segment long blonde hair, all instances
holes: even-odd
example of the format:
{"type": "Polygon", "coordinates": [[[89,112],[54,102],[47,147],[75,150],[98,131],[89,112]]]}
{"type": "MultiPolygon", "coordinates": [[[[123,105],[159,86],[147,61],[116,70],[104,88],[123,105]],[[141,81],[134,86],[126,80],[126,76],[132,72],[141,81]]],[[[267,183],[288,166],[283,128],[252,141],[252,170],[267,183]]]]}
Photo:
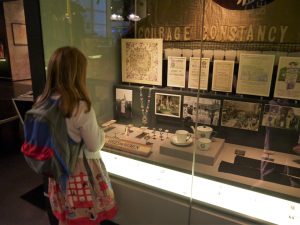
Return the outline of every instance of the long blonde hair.
{"type": "Polygon", "coordinates": [[[47,73],[47,77],[45,87],[42,93],[37,100],[35,107],[43,103],[49,99],[51,95],[56,93],[60,95],[59,107],[62,111],[66,117],[71,117],[75,109],[77,109],[80,100],[85,101],[87,106],[87,113],[91,108],[91,103],[86,86],[86,79],[87,59],[81,51],[74,47],[65,46],[57,49],[52,55],[48,63],[47,73]]]}

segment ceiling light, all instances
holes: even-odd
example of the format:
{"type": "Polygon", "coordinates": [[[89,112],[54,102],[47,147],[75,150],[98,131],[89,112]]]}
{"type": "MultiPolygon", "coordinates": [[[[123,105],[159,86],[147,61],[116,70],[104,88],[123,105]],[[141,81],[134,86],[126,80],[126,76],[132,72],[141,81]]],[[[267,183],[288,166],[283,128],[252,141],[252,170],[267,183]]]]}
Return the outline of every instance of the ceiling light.
{"type": "Polygon", "coordinates": [[[113,14],[112,14],[110,18],[111,20],[116,21],[123,21],[124,19],[121,15],[113,14]]]}
{"type": "Polygon", "coordinates": [[[128,17],[127,16],[128,20],[137,22],[138,21],[142,20],[141,19],[139,16],[132,13],[132,15],[131,13],[128,17]]]}

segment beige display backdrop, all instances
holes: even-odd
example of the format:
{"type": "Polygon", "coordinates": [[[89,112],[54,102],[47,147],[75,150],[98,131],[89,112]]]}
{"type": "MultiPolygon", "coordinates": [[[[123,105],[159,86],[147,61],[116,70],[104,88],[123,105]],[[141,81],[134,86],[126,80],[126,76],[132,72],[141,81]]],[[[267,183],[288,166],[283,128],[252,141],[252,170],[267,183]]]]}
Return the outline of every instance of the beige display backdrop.
{"type": "MultiPolygon", "coordinates": [[[[251,42],[284,43],[297,43],[299,38],[298,28],[300,1],[296,0],[285,0],[263,1],[259,0],[253,1],[246,1],[230,0],[224,1],[210,0],[206,0],[205,4],[204,27],[203,40],[207,41],[230,42],[251,42]],[[281,10],[286,8],[290,10],[281,10]]],[[[201,15],[199,12],[203,0],[194,0],[176,1],[175,5],[173,0],[153,0],[147,1],[148,17],[141,20],[138,24],[137,36],[140,38],[162,38],[166,41],[178,41],[201,40],[201,15]],[[184,16],[178,18],[178,9],[184,9],[184,16]]]]}
{"type": "Polygon", "coordinates": [[[122,81],[125,82],[145,84],[156,85],[162,85],[162,47],[163,43],[162,39],[122,39],[122,81]]]}

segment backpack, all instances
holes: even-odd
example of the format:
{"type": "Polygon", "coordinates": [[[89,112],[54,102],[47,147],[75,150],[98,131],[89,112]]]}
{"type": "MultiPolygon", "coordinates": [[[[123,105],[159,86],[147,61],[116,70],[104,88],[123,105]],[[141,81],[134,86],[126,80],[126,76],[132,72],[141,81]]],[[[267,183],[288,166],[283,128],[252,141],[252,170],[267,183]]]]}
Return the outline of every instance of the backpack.
{"type": "Polygon", "coordinates": [[[82,143],[76,143],[69,138],[66,125],[66,120],[63,114],[58,107],[59,100],[48,99],[45,103],[26,112],[24,123],[24,143],[22,144],[21,151],[23,154],[28,165],[37,173],[53,178],[59,183],[64,184],[67,178],[73,171],[81,149],[82,149],[82,143]]]}

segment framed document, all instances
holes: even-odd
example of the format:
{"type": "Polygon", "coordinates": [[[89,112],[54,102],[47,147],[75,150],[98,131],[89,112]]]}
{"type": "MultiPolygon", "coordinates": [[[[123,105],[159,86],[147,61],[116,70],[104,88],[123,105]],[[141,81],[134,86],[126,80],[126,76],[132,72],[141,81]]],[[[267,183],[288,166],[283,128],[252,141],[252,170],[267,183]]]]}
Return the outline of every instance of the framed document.
{"type": "Polygon", "coordinates": [[[279,62],[276,80],[275,88],[274,93],[274,97],[293,99],[300,100],[300,57],[280,57],[279,62]]]}
{"type": "Polygon", "coordinates": [[[162,39],[122,39],[122,82],[126,82],[146,84],[153,85],[162,85],[162,47],[163,43],[162,39]]]}
{"type": "Polygon", "coordinates": [[[177,95],[164,93],[155,93],[155,114],[158,115],[171,117],[175,117],[179,118],[181,113],[181,95],[177,95]]]}
{"type": "Polygon", "coordinates": [[[13,40],[14,45],[19,46],[26,46],[27,44],[27,40],[26,25],[22,23],[13,23],[11,24],[12,28],[12,32],[13,40]]]}
{"type": "Polygon", "coordinates": [[[189,72],[188,84],[188,88],[197,89],[198,89],[198,84],[200,81],[200,89],[203,90],[207,90],[208,88],[208,80],[209,72],[210,58],[202,58],[201,61],[201,75],[200,72],[200,57],[190,57],[189,72]],[[200,80],[199,82],[199,78],[200,76],[200,80]]]}
{"type": "Polygon", "coordinates": [[[186,63],[186,57],[179,57],[169,56],[168,59],[168,63],[167,82],[167,86],[184,88],[185,87],[186,63]]]}
{"type": "Polygon", "coordinates": [[[212,87],[213,92],[214,91],[227,92],[232,92],[233,73],[234,71],[234,61],[224,60],[214,60],[213,72],[212,87]]]}
{"type": "Polygon", "coordinates": [[[240,54],[240,62],[238,75],[237,88],[236,92],[240,94],[245,94],[261,96],[269,96],[271,82],[274,62],[275,58],[275,55],[253,54],[240,54]]]}

